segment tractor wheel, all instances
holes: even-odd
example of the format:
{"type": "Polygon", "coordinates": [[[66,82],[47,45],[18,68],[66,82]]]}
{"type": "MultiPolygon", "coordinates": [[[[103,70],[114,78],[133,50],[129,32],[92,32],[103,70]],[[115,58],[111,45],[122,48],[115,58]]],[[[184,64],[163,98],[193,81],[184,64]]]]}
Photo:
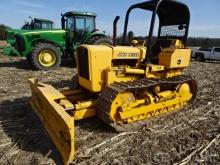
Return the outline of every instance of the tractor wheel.
{"type": "Polygon", "coordinates": [[[54,45],[46,43],[39,43],[34,49],[30,55],[29,59],[30,59],[31,64],[38,70],[50,70],[55,69],[60,66],[61,62],[61,57],[57,49],[54,45]]]}
{"type": "Polygon", "coordinates": [[[196,54],[195,56],[195,60],[200,62],[204,62],[205,61],[204,56],[203,54],[196,54]]]}
{"type": "Polygon", "coordinates": [[[113,43],[111,39],[103,36],[96,36],[89,38],[86,42],[86,44],[95,45],[113,45],[113,43]]]}
{"type": "Polygon", "coordinates": [[[78,75],[77,74],[75,75],[71,78],[70,88],[74,90],[79,89],[80,88],[78,75]]]}
{"type": "Polygon", "coordinates": [[[26,59],[31,65],[31,57],[30,59],[31,55],[32,54],[28,54],[28,57],[27,55],[26,59]]]}

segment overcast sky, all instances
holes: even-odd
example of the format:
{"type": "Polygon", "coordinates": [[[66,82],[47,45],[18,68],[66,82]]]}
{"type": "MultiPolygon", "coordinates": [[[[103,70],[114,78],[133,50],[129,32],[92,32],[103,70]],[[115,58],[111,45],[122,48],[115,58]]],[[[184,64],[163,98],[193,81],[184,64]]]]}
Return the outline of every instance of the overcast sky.
{"type": "MultiPolygon", "coordinates": [[[[94,12],[98,14],[97,23],[97,28],[104,30],[109,34],[113,33],[112,32],[112,23],[115,16],[117,15],[121,16],[119,27],[119,34],[122,33],[122,28],[124,21],[125,14],[128,7],[135,3],[143,2],[145,0],[1,0],[1,4],[0,9],[1,12],[0,17],[0,24],[5,24],[11,27],[16,28],[20,28],[24,24],[24,20],[28,20],[28,16],[51,19],[55,22],[56,28],[60,28],[60,14],[69,11],[85,11],[94,12]]],[[[181,0],[189,6],[191,13],[191,17],[190,36],[195,37],[209,37],[220,38],[220,0],[181,0]]],[[[133,14],[129,26],[129,30],[134,31],[135,35],[148,35],[148,30],[150,18],[150,13],[147,13],[140,10],[136,10],[133,14]]]]}

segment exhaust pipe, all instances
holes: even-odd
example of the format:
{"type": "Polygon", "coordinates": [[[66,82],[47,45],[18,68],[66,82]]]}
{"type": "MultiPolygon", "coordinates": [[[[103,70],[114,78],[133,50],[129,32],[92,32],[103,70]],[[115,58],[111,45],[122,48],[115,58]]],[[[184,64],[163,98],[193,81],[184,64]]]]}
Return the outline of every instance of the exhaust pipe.
{"type": "Polygon", "coordinates": [[[116,16],[113,23],[113,46],[116,46],[116,42],[117,32],[117,26],[118,20],[121,18],[118,16],[116,16]]]}
{"type": "Polygon", "coordinates": [[[63,14],[61,14],[61,28],[64,29],[65,29],[65,19],[63,14]]]}

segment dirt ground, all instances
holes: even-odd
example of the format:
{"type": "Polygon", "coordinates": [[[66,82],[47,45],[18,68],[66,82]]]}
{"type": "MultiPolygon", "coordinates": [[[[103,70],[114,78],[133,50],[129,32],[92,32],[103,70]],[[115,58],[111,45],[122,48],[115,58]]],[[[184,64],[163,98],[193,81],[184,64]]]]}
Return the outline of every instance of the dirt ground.
{"type": "MultiPolygon", "coordinates": [[[[142,127],[133,132],[117,133],[98,119],[94,118],[76,123],[75,129],[76,143],[76,156],[72,163],[75,164],[100,164],[104,165],[113,164],[117,165],[128,164],[193,164],[216,164],[220,163],[220,63],[214,62],[209,62],[201,63],[192,61],[190,68],[184,72],[198,80],[199,90],[196,101],[181,110],[165,116],[161,116],[150,121],[146,127],[142,127]]],[[[27,82],[27,78],[36,77],[42,81],[53,85],[57,88],[61,89],[69,86],[71,78],[76,71],[72,67],[71,62],[66,62],[58,69],[54,71],[33,71],[30,66],[25,60],[18,58],[7,57],[0,55],[0,164],[40,164],[44,165],[57,164],[62,164],[59,155],[38,123],[36,123],[34,117],[30,114],[31,108],[28,102],[30,98],[31,94],[29,86],[27,82]]]]}

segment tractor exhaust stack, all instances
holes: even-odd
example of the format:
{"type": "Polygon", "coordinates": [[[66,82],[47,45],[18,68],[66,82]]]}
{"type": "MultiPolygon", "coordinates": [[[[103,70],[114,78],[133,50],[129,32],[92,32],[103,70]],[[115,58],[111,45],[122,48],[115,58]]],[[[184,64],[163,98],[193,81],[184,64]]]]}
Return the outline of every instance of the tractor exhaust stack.
{"type": "Polygon", "coordinates": [[[113,46],[116,46],[117,30],[117,26],[118,20],[121,18],[118,16],[116,16],[113,23],[113,46]]]}

